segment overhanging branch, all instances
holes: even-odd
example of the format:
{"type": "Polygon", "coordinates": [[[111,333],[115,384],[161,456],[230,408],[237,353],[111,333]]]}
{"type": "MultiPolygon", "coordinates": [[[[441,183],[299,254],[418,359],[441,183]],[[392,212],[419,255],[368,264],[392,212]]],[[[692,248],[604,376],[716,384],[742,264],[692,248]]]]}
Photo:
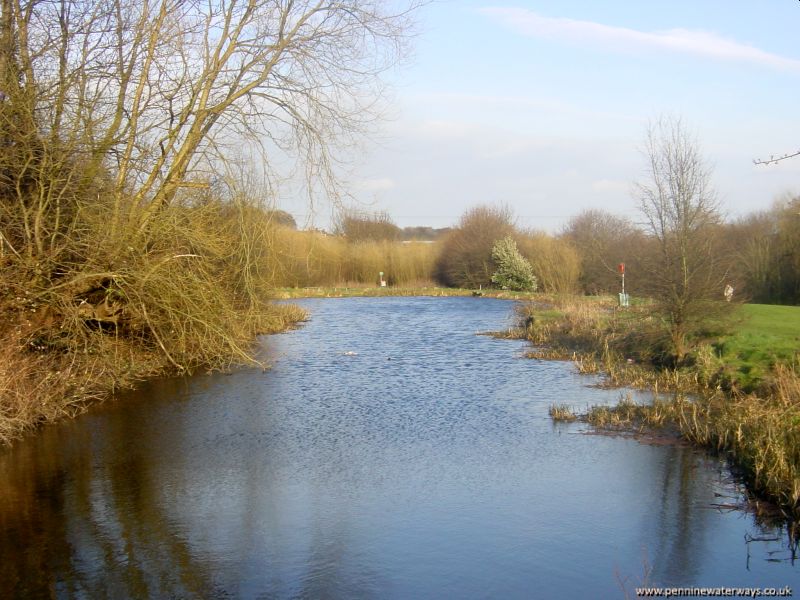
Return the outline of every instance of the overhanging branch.
{"type": "Polygon", "coordinates": [[[753,162],[756,165],[763,165],[776,164],[781,161],[791,158],[795,157],[800,156],[800,150],[792,153],[789,153],[776,157],[772,154],[769,159],[754,159],[753,162]]]}

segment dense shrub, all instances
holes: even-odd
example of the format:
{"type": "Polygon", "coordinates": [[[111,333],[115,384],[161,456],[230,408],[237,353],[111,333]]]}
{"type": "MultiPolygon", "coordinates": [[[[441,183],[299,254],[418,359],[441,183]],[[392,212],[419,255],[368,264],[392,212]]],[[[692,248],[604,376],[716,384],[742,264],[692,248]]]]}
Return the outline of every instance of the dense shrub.
{"type": "Polygon", "coordinates": [[[381,241],[398,241],[402,236],[402,231],[386,213],[364,213],[353,210],[346,210],[341,213],[334,226],[334,233],[343,236],[350,242],[381,241]]]}
{"type": "Polygon", "coordinates": [[[510,210],[506,208],[481,205],[468,210],[461,218],[458,225],[443,240],[442,250],[436,265],[436,279],[443,284],[452,287],[474,288],[492,285],[492,277],[497,267],[492,257],[492,250],[496,241],[514,233],[514,227],[510,210]]]}

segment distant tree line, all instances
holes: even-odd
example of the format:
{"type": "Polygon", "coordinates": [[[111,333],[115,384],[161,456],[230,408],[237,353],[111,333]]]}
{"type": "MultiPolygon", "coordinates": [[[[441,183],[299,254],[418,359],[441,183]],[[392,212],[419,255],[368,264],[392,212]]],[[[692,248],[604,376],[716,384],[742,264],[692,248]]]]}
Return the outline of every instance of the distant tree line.
{"type": "Polygon", "coordinates": [[[448,286],[477,288],[495,285],[511,289],[532,289],[519,283],[531,278],[546,292],[582,292],[588,294],[613,294],[621,291],[621,271],[627,273],[627,292],[651,299],[650,345],[669,363],[680,363],[695,345],[723,326],[732,311],[732,290],[737,301],[792,304],[800,303],[800,197],[778,201],[770,211],[756,213],[732,223],[725,223],[711,182],[710,171],[696,141],[679,118],[664,116],[650,123],[645,140],[646,176],[636,187],[642,222],[638,224],[600,210],[587,210],[573,218],[559,235],[520,230],[507,207],[478,206],[467,211],[454,229],[443,240],[435,271],[436,280],[448,286]]]}
{"type": "MultiPolygon", "coordinates": [[[[708,239],[715,242],[714,253],[719,261],[723,262],[728,282],[734,287],[736,296],[756,303],[800,305],[800,197],[787,197],[777,201],[769,210],[755,212],[730,222],[716,224],[708,230],[708,239]]],[[[614,293],[619,291],[620,283],[617,264],[626,263],[629,289],[635,293],[647,292],[644,263],[654,250],[651,239],[631,220],[601,210],[587,210],[572,218],[558,238],[568,240],[580,254],[580,272],[578,287],[581,292],[589,294],[614,293]]]]}
{"type": "Polygon", "coordinates": [[[390,215],[384,211],[374,212],[361,211],[350,208],[341,210],[334,221],[333,230],[334,234],[342,236],[351,242],[378,241],[436,241],[449,232],[451,228],[436,228],[425,226],[416,226],[402,228],[396,225],[390,215]]]}
{"type": "Polygon", "coordinates": [[[510,238],[514,241],[521,256],[530,263],[539,291],[564,294],[577,291],[580,274],[580,255],[572,243],[562,236],[553,236],[539,231],[522,229],[516,226],[513,213],[506,207],[482,205],[467,210],[458,223],[442,240],[441,247],[434,274],[436,280],[445,286],[473,288],[490,287],[494,284],[492,279],[500,265],[493,251],[497,242],[505,238],[510,238]]]}

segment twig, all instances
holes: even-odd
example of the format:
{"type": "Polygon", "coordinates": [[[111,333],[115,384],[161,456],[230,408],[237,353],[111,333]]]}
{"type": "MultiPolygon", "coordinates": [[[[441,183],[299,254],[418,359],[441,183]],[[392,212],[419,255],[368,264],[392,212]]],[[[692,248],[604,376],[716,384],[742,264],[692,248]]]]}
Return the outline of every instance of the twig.
{"type": "Polygon", "coordinates": [[[754,159],[753,162],[756,165],[764,165],[775,164],[781,161],[798,156],[800,156],[800,150],[792,153],[789,153],[776,157],[772,154],[769,159],[754,159]]]}
{"type": "Polygon", "coordinates": [[[170,362],[177,368],[181,371],[185,371],[185,367],[176,362],[171,356],[165,347],[152,324],[147,314],[146,309],[144,303],[139,303],[142,309],[143,315],[148,325],[156,340],[170,362]]]}
{"type": "Polygon", "coordinates": [[[155,271],[164,265],[168,262],[175,259],[184,258],[201,258],[201,256],[197,254],[180,254],[176,255],[167,257],[156,264],[142,277],[141,284],[148,279],[155,273],[155,271]]]}
{"type": "MultiPolygon", "coordinates": [[[[10,242],[1,231],[0,234],[0,241],[5,242],[5,243],[14,254],[15,254],[19,259],[20,255],[10,242]]],[[[0,252],[2,249],[2,244],[0,244],[0,252]]]]}

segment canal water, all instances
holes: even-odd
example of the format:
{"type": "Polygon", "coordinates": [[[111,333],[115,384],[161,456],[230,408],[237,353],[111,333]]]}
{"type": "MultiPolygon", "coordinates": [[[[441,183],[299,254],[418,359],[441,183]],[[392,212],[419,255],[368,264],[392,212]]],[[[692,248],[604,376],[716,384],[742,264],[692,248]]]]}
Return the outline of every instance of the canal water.
{"type": "Polygon", "coordinates": [[[623,598],[640,585],[800,588],[800,575],[786,534],[778,527],[760,526],[750,514],[726,508],[739,500],[738,489],[721,461],[680,445],[648,445],[626,438],[589,435],[582,424],[552,424],[547,406],[563,402],[577,407],[617,401],[621,391],[599,389],[567,363],[524,359],[525,344],[476,334],[511,326],[514,306],[508,301],[479,298],[354,298],[301,301],[312,317],[301,329],[263,339],[263,355],[273,368],[160,380],[105,404],[72,421],[48,427],[0,454],[0,587],[3,597],[155,598],[623,598]]]}

